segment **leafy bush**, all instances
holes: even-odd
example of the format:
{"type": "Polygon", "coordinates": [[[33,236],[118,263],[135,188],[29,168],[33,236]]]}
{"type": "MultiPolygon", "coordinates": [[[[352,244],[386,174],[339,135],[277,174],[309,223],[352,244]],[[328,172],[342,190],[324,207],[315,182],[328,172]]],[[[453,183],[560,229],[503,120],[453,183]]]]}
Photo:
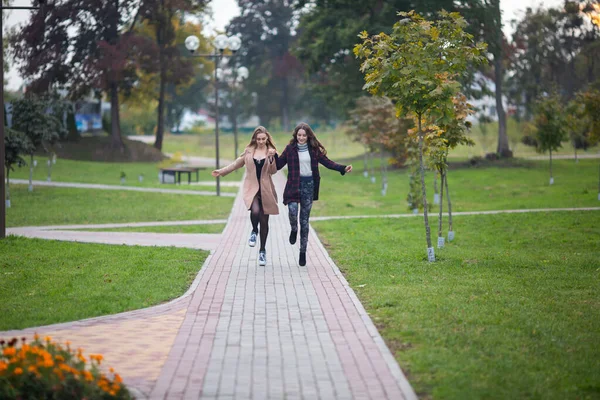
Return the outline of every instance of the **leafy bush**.
{"type": "Polygon", "coordinates": [[[46,399],[58,400],[85,399],[91,400],[98,399],[106,400],[113,399],[132,399],[132,396],[123,384],[120,376],[111,368],[109,369],[112,379],[100,371],[99,367],[103,359],[101,355],[90,354],[88,362],[81,349],[73,351],[67,341],[64,347],[47,337],[43,341],[35,334],[35,340],[29,344],[22,338],[20,344],[18,339],[14,338],[7,342],[0,340],[0,398],[4,400],[31,399],[41,400],[46,399]]]}

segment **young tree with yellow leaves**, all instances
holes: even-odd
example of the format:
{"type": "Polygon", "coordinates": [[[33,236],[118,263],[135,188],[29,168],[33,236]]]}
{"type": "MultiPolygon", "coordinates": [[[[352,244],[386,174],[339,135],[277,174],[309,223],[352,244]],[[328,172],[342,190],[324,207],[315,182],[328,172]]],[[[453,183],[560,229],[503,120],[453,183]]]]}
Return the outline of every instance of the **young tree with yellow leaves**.
{"type": "Polygon", "coordinates": [[[423,154],[423,142],[433,133],[425,134],[422,127],[424,121],[434,121],[439,125],[447,124],[456,118],[453,100],[460,90],[459,79],[465,76],[468,66],[480,64],[485,62],[484,54],[486,47],[483,43],[476,43],[472,35],[464,31],[468,23],[457,13],[440,12],[436,21],[429,21],[413,11],[406,13],[399,13],[403,18],[394,25],[390,35],[383,33],[370,37],[367,32],[362,32],[359,36],[363,42],[355,45],[354,52],[357,57],[364,59],[361,65],[361,70],[365,75],[366,83],[363,88],[376,95],[385,95],[394,102],[399,116],[414,115],[417,121],[418,151],[420,174],[423,197],[424,221],[426,234],[428,261],[435,262],[435,253],[431,243],[430,227],[428,219],[423,154]]]}

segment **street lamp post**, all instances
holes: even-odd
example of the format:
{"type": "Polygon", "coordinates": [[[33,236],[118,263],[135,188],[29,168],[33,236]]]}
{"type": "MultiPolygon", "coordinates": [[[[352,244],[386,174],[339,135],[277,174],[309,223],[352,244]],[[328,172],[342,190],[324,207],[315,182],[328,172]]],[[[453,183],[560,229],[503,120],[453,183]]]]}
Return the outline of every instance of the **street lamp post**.
{"type": "MultiPolygon", "coordinates": [[[[219,107],[218,78],[217,68],[224,55],[224,50],[228,48],[235,54],[241,46],[241,39],[236,36],[227,37],[226,35],[220,34],[213,40],[214,54],[194,54],[194,56],[199,57],[212,58],[215,62],[215,73],[214,77],[215,81],[215,134],[216,156],[216,169],[220,169],[219,150],[219,107]]],[[[185,41],[185,47],[193,54],[198,48],[200,43],[198,38],[192,35],[187,37],[185,41]]],[[[216,192],[217,196],[220,196],[220,178],[216,177],[216,192]]]]}
{"type": "MultiPolygon", "coordinates": [[[[3,52],[4,48],[3,43],[3,10],[35,10],[40,9],[40,7],[28,6],[4,6],[2,1],[0,3],[0,106],[0,186],[0,240],[6,237],[6,195],[5,182],[6,178],[5,171],[5,147],[4,114],[4,85],[3,52]]],[[[39,5],[43,5],[46,0],[38,0],[39,5]]]]}

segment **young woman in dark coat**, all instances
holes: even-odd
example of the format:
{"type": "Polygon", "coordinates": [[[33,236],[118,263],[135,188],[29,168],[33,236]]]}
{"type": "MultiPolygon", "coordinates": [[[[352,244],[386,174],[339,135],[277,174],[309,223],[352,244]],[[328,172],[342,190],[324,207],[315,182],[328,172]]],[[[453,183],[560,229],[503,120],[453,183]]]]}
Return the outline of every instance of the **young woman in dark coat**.
{"type": "Polygon", "coordinates": [[[299,265],[306,266],[306,253],[309,229],[309,219],[313,201],[318,200],[320,181],[318,165],[320,163],[327,168],[344,174],[352,171],[352,166],[339,165],[326,157],[327,152],[323,145],[319,142],[310,126],[305,123],[301,123],[294,128],[293,137],[280,156],[276,156],[277,170],[282,169],[287,163],[288,167],[287,181],[283,196],[283,203],[288,206],[291,229],[289,240],[292,245],[296,243],[298,228],[298,213],[300,209],[300,248],[299,265]]]}

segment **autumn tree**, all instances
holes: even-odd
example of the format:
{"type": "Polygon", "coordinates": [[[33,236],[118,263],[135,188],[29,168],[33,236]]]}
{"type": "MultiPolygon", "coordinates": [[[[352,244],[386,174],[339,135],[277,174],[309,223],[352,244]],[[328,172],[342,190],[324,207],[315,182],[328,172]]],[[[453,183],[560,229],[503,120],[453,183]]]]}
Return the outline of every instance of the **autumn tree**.
{"type": "Polygon", "coordinates": [[[380,97],[362,96],[356,100],[356,107],[349,112],[351,118],[346,122],[349,127],[347,132],[358,141],[364,144],[366,148],[375,148],[379,150],[382,187],[381,188],[382,195],[386,195],[388,186],[387,171],[388,162],[385,158],[385,153],[390,152],[395,161],[395,165],[403,165],[406,159],[406,148],[405,144],[408,126],[406,120],[397,118],[395,108],[390,99],[386,97],[380,97]]]}
{"type": "Polygon", "coordinates": [[[425,180],[425,169],[423,159],[423,145],[425,137],[422,127],[424,121],[434,120],[439,124],[447,123],[455,119],[453,99],[460,90],[459,79],[466,74],[468,65],[476,65],[484,62],[485,45],[474,41],[473,36],[464,31],[468,23],[457,13],[440,12],[438,20],[431,22],[412,11],[408,13],[399,13],[403,18],[395,24],[390,35],[383,33],[370,37],[367,32],[362,32],[359,37],[363,41],[353,49],[356,56],[363,59],[360,70],[366,75],[364,89],[376,95],[387,95],[395,104],[399,115],[404,116],[412,113],[417,119],[418,153],[428,257],[429,261],[435,261],[435,254],[431,242],[430,228],[428,219],[425,180]]]}
{"type": "Polygon", "coordinates": [[[88,94],[95,88],[105,91],[111,103],[111,143],[114,149],[124,150],[124,145],[121,137],[119,113],[119,92],[132,86],[136,79],[134,57],[141,44],[136,36],[126,29],[138,3],[132,0],[58,0],[49,7],[43,7],[33,12],[29,22],[12,38],[14,57],[21,65],[20,72],[30,83],[28,90],[40,93],[48,92],[52,87],[61,86],[66,88],[72,98],[76,99],[88,94]]]}
{"type": "Polygon", "coordinates": [[[180,85],[189,83],[194,75],[194,65],[198,63],[191,59],[184,50],[182,44],[192,28],[192,24],[188,24],[187,29],[184,21],[186,14],[197,13],[205,7],[207,1],[203,0],[144,0],[141,4],[139,14],[142,21],[151,34],[144,36],[152,39],[154,45],[146,48],[147,54],[143,55],[142,67],[147,72],[155,74],[158,88],[156,98],[158,102],[157,113],[156,136],[154,147],[161,150],[164,136],[165,120],[165,112],[167,100],[167,91],[170,84],[173,89],[180,85]]]}

